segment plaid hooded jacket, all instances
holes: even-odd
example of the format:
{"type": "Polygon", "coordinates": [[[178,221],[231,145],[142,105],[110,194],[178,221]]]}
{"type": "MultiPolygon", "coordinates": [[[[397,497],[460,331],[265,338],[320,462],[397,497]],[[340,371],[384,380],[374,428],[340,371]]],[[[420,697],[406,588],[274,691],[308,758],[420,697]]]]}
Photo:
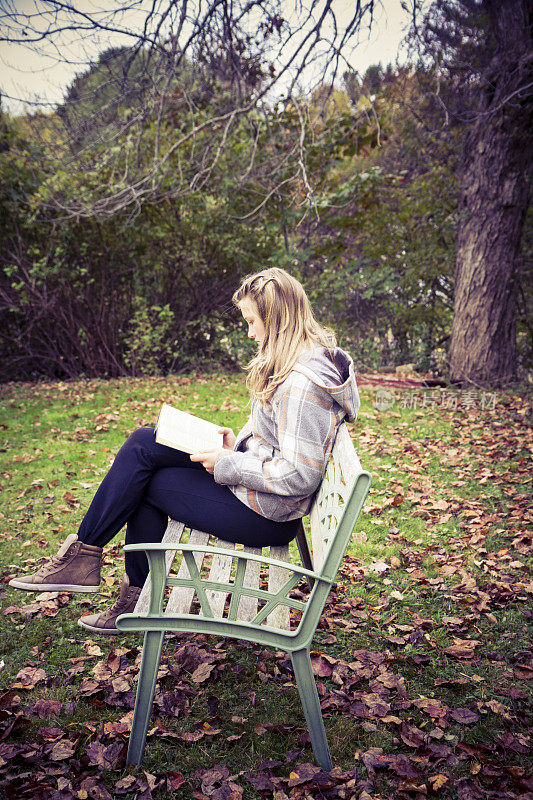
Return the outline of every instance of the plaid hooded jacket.
{"type": "Polygon", "coordinates": [[[359,396],[355,379],[353,361],[347,353],[339,348],[317,347],[304,353],[287,378],[277,389],[270,403],[264,407],[255,399],[252,404],[250,418],[237,437],[233,451],[225,451],[215,462],[214,477],[217,483],[227,485],[241,501],[266,518],[276,521],[287,521],[304,516],[308,513],[315,492],[323,477],[339,426],[345,417],[350,421],[355,421],[359,405],[359,396]]]}

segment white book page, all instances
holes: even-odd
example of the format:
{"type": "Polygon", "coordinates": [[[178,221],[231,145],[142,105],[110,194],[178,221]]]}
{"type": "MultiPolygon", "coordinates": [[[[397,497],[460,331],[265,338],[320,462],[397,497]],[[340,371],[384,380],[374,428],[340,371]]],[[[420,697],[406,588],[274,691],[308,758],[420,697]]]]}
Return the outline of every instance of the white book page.
{"type": "Polygon", "coordinates": [[[202,450],[223,449],[223,435],[218,433],[219,426],[195,416],[182,411],[164,403],[161,409],[156,427],[156,442],[173,447],[187,453],[191,453],[202,450]]]}

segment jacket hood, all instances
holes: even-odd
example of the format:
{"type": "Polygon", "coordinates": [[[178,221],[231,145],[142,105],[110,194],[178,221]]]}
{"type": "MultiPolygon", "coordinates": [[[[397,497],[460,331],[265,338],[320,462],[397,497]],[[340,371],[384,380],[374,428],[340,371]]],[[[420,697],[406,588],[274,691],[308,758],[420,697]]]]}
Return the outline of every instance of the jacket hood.
{"type": "Polygon", "coordinates": [[[333,348],[317,347],[312,350],[304,352],[293,369],[304,374],[318,387],[335,400],[345,413],[348,421],[352,422],[356,419],[360,402],[355,376],[353,360],[349,354],[337,346],[333,348]]]}

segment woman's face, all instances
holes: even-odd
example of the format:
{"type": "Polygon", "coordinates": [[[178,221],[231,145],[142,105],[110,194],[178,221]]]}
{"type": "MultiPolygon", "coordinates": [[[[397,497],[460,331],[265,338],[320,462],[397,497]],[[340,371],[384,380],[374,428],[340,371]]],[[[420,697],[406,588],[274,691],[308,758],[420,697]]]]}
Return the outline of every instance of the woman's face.
{"type": "Polygon", "coordinates": [[[248,336],[251,338],[260,346],[265,338],[265,326],[259,315],[256,303],[250,297],[245,297],[238,305],[242,315],[248,326],[248,336]]]}

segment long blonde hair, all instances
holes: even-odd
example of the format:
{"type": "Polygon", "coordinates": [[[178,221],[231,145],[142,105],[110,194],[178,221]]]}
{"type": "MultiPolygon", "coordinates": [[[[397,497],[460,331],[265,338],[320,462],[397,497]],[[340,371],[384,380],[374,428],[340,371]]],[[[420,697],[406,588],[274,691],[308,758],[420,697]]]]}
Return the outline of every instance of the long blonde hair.
{"type": "Polygon", "coordinates": [[[257,398],[263,406],[271,399],[277,387],[287,378],[303,350],[315,345],[322,345],[331,349],[337,343],[334,332],[320,325],[314,317],[309,300],[301,283],[281,268],[269,268],[246,277],[232,299],[236,306],[246,299],[252,300],[256,305],[259,316],[265,327],[265,335],[257,354],[247,366],[248,375],[247,382],[251,395],[257,398]]]}

